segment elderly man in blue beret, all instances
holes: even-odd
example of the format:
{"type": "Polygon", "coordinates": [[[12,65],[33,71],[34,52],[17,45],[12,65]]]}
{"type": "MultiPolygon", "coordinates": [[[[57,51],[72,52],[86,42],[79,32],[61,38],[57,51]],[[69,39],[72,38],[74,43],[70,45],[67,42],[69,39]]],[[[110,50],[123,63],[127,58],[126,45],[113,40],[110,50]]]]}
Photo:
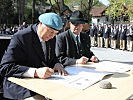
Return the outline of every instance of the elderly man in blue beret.
{"type": "Polygon", "coordinates": [[[13,100],[45,100],[45,97],[44,97],[18,85],[11,82],[6,79],[9,77],[20,77],[20,78],[24,77],[39,78],[44,79],[49,78],[55,71],[59,72],[59,74],[63,75],[67,75],[67,73],[64,69],[62,64],[60,64],[55,54],[55,36],[62,27],[62,21],[60,17],[57,14],[53,13],[46,13],[39,16],[39,21],[41,21],[37,24],[32,25],[27,28],[16,33],[14,35],[11,40],[7,50],[4,55],[1,62],[0,73],[0,74],[3,78],[3,96],[6,98],[13,100]]]}

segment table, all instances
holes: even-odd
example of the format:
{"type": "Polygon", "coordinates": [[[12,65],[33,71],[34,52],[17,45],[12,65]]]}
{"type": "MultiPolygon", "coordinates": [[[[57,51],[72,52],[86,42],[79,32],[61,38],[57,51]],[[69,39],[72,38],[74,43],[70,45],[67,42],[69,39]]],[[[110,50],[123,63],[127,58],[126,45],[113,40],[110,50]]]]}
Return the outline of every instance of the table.
{"type": "Polygon", "coordinates": [[[8,80],[22,86],[31,90],[37,93],[45,96],[50,98],[54,100],[125,100],[130,96],[133,94],[133,72],[131,69],[131,71],[123,73],[117,73],[113,75],[110,77],[108,76],[103,79],[106,80],[112,83],[113,88],[111,89],[103,89],[99,87],[99,82],[84,90],[80,90],[78,89],[65,86],[63,84],[59,84],[51,82],[48,80],[41,79],[23,78],[25,79],[16,78],[12,77],[8,78],[8,80]]]}
{"type": "Polygon", "coordinates": [[[10,38],[14,35],[0,35],[0,39],[12,39],[10,38]]]}

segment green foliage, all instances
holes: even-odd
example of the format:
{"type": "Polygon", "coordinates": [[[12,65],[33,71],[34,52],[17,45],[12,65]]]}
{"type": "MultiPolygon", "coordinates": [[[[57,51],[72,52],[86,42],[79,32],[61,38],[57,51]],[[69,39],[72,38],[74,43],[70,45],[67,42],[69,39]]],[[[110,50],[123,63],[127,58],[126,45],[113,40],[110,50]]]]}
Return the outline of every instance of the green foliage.
{"type": "MultiPolygon", "coordinates": [[[[16,24],[18,20],[18,7],[20,6],[18,2],[20,0],[0,0],[0,24],[3,23],[1,24],[6,23],[11,23],[9,24],[13,23],[16,24]]],[[[80,5],[81,9],[81,10],[84,14],[84,16],[87,17],[85,18],[89,20],[90,18],[89,12],[92,7],[93,6],[101,6],[102,4],[97,0],[64,0],[64,4],[68,6],[71,10],[73,10],[73,6],[78,5],[80,5]],[[92,3],[93,1],[93,4],[92,3]]],[[[33,6],[32,8],[33,0],[25,0],[24,15],[23,15],[29,22],[30,23],[32,19],[32,12],[33,6]]],[[[35,11],[36,10],[35,14],[36,14],[35,18],[37,18],[39,10],[39,7],[44,6],[45,6],[45,3],[48,3],[53,6],[53,5],[57,4],[56,5],[58,5],[57,2],[58,4],[58,0],[35,0],[36,2],[36,7],[35,11]]]]}
{"type": "Polygon", "coordinates": [[[125,15],[128,15],[129,17],[133,17],[133,4],[132,0],[109,0],[110,4],[111,5],[107,8],[106,13],[107,16],[108,14],[111,18],[116,19],[114,18],[118,17],[125,15]]]}
{"type": "Polygon", "coordinates": [[[65,4],[69,6],[72,11],[73,9],[73,7],[78,5],[78,7],[79,5],[82,12],[83,12],[84,16],[88,21],[90,23],[91,18],[90,14],[89,14],[92,7],[94,6],[98,6],[98,7],[102,6],[106,6],[104,5],[100,2],[98,1],[100,0],[64,0],[65,4]]]}
{"type": "Polygon", "coordinates": [[[0,24],[3,23],[12,23],[11,20],[13,19],[14,15],[14,8],[11,0],[0,0],[0,13],[1,11],[0,16],[0,24]]]}
{"type": "Polygon", "coordinates": [[[25,12],[24,10],[25,14],[24,12],[25,19],[27,20],[27,23],[32,23],[32,19],[31,21],[32,15],[32,1],[34,0],[28,0],[25,6],[25,12]]]}
{"type": "Polygon", "coordinates": [[[94,0],[93,5],[94,6],[101,7],[102,6],[106,6],[100,2],[98,1],[100,0],[94,0]]]}
{"type": "MultiPolygon", "coordinates": [[[[78,5],[83,6],[81,7],[87,8],[88,6],[88,2],[91,0],[64,0],[64,3],[70,7],[72,9],[73,6],[78,5]],[[82,3],[82,4],[81,5],[81,3],[82,3]]],[[[104,5],[100,2],[98,1],[100,0],[93,0],[93,2],[92,6],[99,6],[97,7],[102,6],[106,6],[104,5]]]]}

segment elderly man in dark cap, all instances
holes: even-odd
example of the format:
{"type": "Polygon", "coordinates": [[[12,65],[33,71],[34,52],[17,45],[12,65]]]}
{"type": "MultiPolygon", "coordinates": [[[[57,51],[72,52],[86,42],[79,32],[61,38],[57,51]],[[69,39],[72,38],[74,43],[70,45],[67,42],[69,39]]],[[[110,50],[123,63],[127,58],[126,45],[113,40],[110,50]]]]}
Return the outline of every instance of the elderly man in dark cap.
{"type": "Polygon", "coordinates": [[[38,94],[27,89],[17,85],[7,80],[8,77],[24,77],[39,78],[44,79],[49,77],[56,71],[63,75],[67,75],[67,73],[64,69],[62,64],[60,64],[55,54],[55,36],[62,27],[62,21],[60,17],[57,14],[53,13],[46,13],[39,16],[39,21],[41,21],[37,24],[35,24],[16,33],[12,38],[7,50],[4,55],[1,62],[0,75],[4,78],[3,87],[4,97],[13,100],[45,100],[45,97],[42,96],[38,94]]]}
{"type": "Polygon", "coordinates": [[[61,31],[62,32],[63,32],[68,29],[69,29],[69,26],[68,21],[72,12],[69,8],[68,6],[64,5],[62,8],[61,16],[63,23],[63,27],[61,31]]]}
{"type": "Polygon", "coordinates": [[[58,58],[59,58],[63,65],[68,66],[66,65],[79,64],[85,64],[89,61],[97,62],[99,61],[98,59],[93,53],[90,49],[90,39],[88,35],[89,34],[83,33],[81,32],[83,28],[83,24],[87,23],[86,22],[86,21],[83,17],[83,15],[81,11],[74,11],[71,16],[70,19],[70,29],[62,33],[57,36],[56,50],[56,54],[58,58]]]}

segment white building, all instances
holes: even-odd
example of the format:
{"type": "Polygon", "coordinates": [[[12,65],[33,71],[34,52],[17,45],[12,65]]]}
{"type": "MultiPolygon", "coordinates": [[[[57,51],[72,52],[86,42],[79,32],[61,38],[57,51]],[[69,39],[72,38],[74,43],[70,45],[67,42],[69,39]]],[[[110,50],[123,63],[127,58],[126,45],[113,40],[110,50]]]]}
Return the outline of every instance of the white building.
{"type": "Polygon", "coordinates": [[[104,15],[106,7],[95,7],[94,9],[93,7],[90,13],[92,16],[92,23],[95,23],[97,26],[97,24],[101,24],[108,23],[108,19],[105,15],[105,13],[104,15]]]}
{"type": "MultiPolygon", "coordinates": [[[[92,23],[95,23],[96,25],[99,24],[110,24],[111,23],[111,19],[109,19],[109,17],[105,15],[105,13],[106,7],[96,7],[92,8],[92,9],[90,13],[92,16],[92,23]]],[[[123,24],[127,23],[125,24],[129,23],[133,23],[133,17],[129,18],[126,16],[120,15],[122,16],[124,17],[122,17],[118,20],[116,20],[118,21],[114,20],[114,23],[125,23],[123,24]],[[126,19],[125,20],[125,18],[126,18],[126,19]]]]}

